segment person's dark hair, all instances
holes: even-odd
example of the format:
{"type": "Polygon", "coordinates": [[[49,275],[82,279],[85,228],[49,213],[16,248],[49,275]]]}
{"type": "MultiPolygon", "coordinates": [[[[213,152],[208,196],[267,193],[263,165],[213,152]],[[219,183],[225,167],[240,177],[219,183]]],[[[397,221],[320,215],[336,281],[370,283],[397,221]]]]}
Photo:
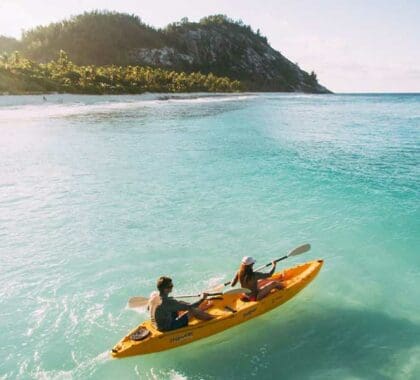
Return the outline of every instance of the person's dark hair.
{"type": "Polygon", "coordinates": [[[168,277],[164,276],[163,276],[159,278],[157,282],[157,287],[160,292],[164,291],[163,290],[168,288],[172,286],[172,279],[168,277]]]}
{"type": "Polygon", "coordinates": [[[245,283],[250,280],[251,280],[254,274],[253,268],[252,265],[247,265],[241,264],[239,271],[239,275],[238,275],[240,283],[245,283]]]}

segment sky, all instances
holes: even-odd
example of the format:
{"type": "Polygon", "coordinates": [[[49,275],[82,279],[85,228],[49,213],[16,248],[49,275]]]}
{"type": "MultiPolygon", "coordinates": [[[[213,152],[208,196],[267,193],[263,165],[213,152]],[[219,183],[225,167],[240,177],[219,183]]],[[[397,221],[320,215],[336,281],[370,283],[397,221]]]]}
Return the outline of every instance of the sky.
{"type": "Polygon", "coordinates": [[[19,38],[22,30],[26,30],[35,26],[62,20],[70,16],[95,9],[103,9],[119,11],[138,15],[147,24],[157,27],[161,27],[185,17],[192,21],[196,21],[205,16],[212,14],[225,14],[234,19],[240,19],[255,30],[260,29],[261,34],[267,36],[270,45],[306,71],[315,71],[321,84],[336,92],[420,92],[420,0],[312,0],[266,0],[262,1],[238,0],[117,0],[74,0],[70,1],[50,0],[0,0],[0,34],[19,38]]]}

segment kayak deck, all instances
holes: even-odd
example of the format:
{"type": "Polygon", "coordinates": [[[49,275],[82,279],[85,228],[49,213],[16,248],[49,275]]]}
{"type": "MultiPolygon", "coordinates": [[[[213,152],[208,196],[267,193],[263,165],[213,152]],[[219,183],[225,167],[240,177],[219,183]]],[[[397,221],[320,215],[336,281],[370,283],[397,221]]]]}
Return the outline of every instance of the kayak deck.
{"type": "Polygon", "coordinates": [[[147,354],[170,349],[213,335],[267,312],[289,300],[313,280],[323,265],[323,260],[317,260],[295,266],[276,273],[272,277],[263,281],[281,280],[285,287],[281,290],[274,290],[267,296],[259,301],[242,301],[242,294],[228,294],[218,299],[210,300],[205,311],[215,317],[211,320],[205,321],[190,318],[188,326],[175,330],[164,332],[159,331],[153,327],[150,320],[142,323],[133,330],[114,346],[111,353],[113,357],[120,358],[135,355],[147,354]],[[131,335],[143,329],[147,329],[151,333],[141,341],[131,339],[131,335]]]}

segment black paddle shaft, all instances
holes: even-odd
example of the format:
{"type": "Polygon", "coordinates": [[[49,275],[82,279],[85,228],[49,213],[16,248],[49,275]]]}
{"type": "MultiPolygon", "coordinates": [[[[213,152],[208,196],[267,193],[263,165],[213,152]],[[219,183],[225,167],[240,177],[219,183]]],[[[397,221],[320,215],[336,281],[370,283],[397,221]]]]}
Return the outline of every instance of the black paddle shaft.
{"type": "MultiPolygon", "coordinates": [[[[285,259],[288,258],[288,255],[286,255],[278,259],[274,260],[274,263],[276,263],[285,259]]],[[[266,267],[268,267],[273,264],[271,263],[269,263],[264,266],[266,267]]]]}
{"type": "MultiPolygon", "coordinates": [[[[173,297],[171,298],[196,298],[201,296],[201,294],[197,295],[181,295],[173,297]]],[[[208,296],[220,296],[224,294],[220,292],[219,292],[217,293],[208,293],[208,296]]]]}

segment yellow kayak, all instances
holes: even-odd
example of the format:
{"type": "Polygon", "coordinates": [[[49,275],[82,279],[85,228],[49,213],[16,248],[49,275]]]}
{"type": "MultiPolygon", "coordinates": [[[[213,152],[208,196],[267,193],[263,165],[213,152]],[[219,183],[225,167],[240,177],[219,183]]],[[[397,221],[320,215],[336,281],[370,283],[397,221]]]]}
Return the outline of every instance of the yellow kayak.
{"type": "Polygon", "coordinates": [[[142,323],[128,334],[114,346],[111,353],[113,357],[120,358],[135,355],[149,354],[178,347],[218,333],[254,318],[275,308],[292,298],[314,279],[323,265],[323,259],[309,262],[275,273],[269,280],[281,279],[286,288],[279,290],[274,290],[266,297],[259,301],[243,301],[241,294],[233,294],[225,295],[220,299],[211,300],[210,306],[206,311],[215,317],[207,322],[191,318],[188,326],[175,330],[164,332],[160,332],[153,327],[150,320],[142,323]]]}

